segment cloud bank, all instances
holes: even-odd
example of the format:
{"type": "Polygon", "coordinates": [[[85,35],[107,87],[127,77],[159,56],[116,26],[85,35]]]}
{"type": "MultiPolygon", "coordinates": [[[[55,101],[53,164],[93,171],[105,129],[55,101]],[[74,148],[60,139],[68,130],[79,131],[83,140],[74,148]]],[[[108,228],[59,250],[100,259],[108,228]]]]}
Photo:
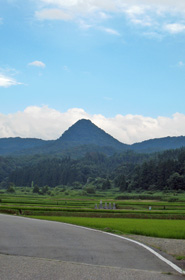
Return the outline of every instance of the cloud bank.
{"type": "Polygon", "coordinates": [[[66,130],[77,121],[84,118],[89,119],[96,125],[120,141],[124,143],[130,144],[143,141],[149,139],[171,136],[176,136],[185,135],[185,114],[176,113],[171,117],[166,117],[160,116],[156,118],[146,117],[139,115],[117,115],[112,118],[106,118],[105,116],[98,114],[91,115],[84,110],[79,108],[72,108],[65,112],[60,112],[47,106],[37,107],[39,106],[29,106],[24,111],[20,111],[13,114],[3,115],[5,114],[0,114],[0,138],[7,137],[17,137],[17,136],[25,138],[29,137],[34,138],[38,138],[48,140],[59,138],[65,130],[66,130]]]}
{"type": "MultiPolygon", "coordinates": [[[[40,20],[60,20],[69,21],[73,20],[81,26],[80,22],[84,22],[84,26],[92,26],[91,22],[95,28],[97,23],[98,25],[100,21],[105,21],[110,18],[123,16],[131,24],[161,33],[176,34],[185,32],[185,1],[181,0],[40,0],[38,9],[35,13],[36,18],[40,20]]],[[[120,33],[116,30],[115,31],[118,35],[120,33]]],[[[108,32],[112,35],[114,33],[108,32]]]]}

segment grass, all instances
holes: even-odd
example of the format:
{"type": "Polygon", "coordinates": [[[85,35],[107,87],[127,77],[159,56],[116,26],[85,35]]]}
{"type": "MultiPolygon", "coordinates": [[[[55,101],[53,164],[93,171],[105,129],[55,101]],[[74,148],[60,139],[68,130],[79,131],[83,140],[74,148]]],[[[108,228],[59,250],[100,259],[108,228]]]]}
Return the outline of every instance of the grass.
{"type": "Polygon", "coordinates": [[[86,217],[123,218],[156,219],[170,219],[185,220],[185,203],[181,202],[174,202],[147,200],[116,200],[107,194],[107,198],[102,198],[83,196],[76,196],[72,197],[63,195],[62,194],[54,196],[33,194],[34,193],[23,194],[20,191],[14,194],[9,194],[5,193],[0,196],[0,212],[12,214],[19,214],[37,216],[65,216],[86,217]],[[99,205],[101,199],[104,205],[106,201],[108,206],[109,202],[116,203],[116,210],[94,210],[95,204],[99,205]],[[149,212],[149,206],[153,209],[149,212]]]}
{"type": "Polygon", "coordinates": [[[174,258],[175,256],[176,260],[185,260],[185,256],[179,256],[175,255],[174,258]]]}
{"type": "Polygon", "coordinates": [[[185,220],[185,210],[154,210],[150,211],[147,209],[142,210],[137,208],[122,210],[124,209],[110,210],[95,210],[90,203],[90,205],[80,206],[78,204],[75,206],[72,201],[71,205],[69,201],[65,208],[62,204],[58,205],[32,204],[34,205],[28,204],[18,204],[4,203],[0,205],[0,212],[4,213],[13,214],[19,214],[29,216],[27,215],[34,216],[57,216],[85,217],[94,218],[92,217],[105,218],[127,218],[150,219],[170,219],[185,220]]]}
{"type": "MultiPolygon", "coordinates": [[[[102,193],[100,197],[94,196],[82,196],[76,191],[69,191],[69,195],[66,196],[64,193],[58,193],[58,188],[55,188],[56,194],[51,196],[45,195],[34,194],[30,191],[25,193],[23,188],[18,188],[14,194],[9,194],[5,192],[0,194],[0,212],[5,213],[36,217],[42,219],[46,219],[75,224],[122,234],[136,234],[157,237],[172,238],[185,239],[185,195],[181,193],[177,194],[165,194],[164,199],[156,200],[152,199],[133,199],[136,194],[129,194],[129,199],[120,200],[116,200],[112,192],[102,193]],[[101,199],[103,204],[116,203],[116,210],[95,210],[95,204],[99,205],[101,199]],[[172,196],[178,197],[179,201],[169,201],[169,197],[174,197],[172,196]],[[148,210],[150,205],[153,210],[148,210]]],[[[155,197],[162,195],[162,192],[155,195],[155,197]]]]}
{"type": "Polygon", "coordinates": [[[33,216],[33,218],[42,219],[68,223],[83,226],[121,234],[135,234],[154,237],[167,238],[181,239],[185,239],[185,220],[166,220],[150,219],[152,220],[146,219],[132,219],[110,218],[97,218],[75,217],[62,217],[40,216],[33,216]]]}

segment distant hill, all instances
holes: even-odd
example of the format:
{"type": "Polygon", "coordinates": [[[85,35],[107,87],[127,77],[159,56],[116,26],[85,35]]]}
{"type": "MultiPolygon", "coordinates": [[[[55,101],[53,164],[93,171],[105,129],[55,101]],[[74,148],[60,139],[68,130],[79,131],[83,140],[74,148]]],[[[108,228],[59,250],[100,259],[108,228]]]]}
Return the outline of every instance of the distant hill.
{"type": "Polygon", "coordinates": [[[95,125],[89,120],[83,119],[78,121],[67,130],[63,134],[59,139],[47,141],[39,139],[31,138],[22,138],[18,137],[14,138],[0,138],[0,155],[30,155],[39,154],[66,155],[75,158],[82,157],[87,153],[92,151],[101,152],[109,156],[114,154],[118,152],[122,152],[128,150],[132,150],[141,153],[149,153],[162,151],[170,149],[174,149],[178,148],[185,147],[185,136],[173,137],[169,137],[147,140],[140,143],[136,143],[132,145],[128,145],[120,142],[95,125]]]}
{"type": "Polygon", "coordinates": [[[10,137],[12,138],[0,138],[0,155],[9,155],[17,153],[26,153],[26,151],[38,148],[42,148],[46,145],[47,145],[49,141],[45,141],[40,139],[32,138],[26,138],[14,137],[16,138],[10,137]]]}
{"type": "Polygon", "coordinates": [[[132,145],[131,144],[131,149],[138,152],[143,153],[161,152],[162,151],[172,149],[177,149],[183,147],[185,147],[185,138],[184,136],[180,136],[178,137],[168,137],[152,139],[144,141],[140,143],[136,143],[132,145]]]}

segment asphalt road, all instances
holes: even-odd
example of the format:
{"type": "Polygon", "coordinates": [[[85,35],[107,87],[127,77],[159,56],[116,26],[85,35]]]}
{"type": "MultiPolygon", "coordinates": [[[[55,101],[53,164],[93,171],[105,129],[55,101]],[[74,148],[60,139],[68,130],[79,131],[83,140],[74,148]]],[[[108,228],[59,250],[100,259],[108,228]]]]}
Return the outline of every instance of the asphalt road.
{"type": "Polygon", "coordinates": [[[84,229],[61,223],[30,219],[16,216],[0,215],[0,280],[20,279],[18,280],[37,279],[53,280],[60,279],[88,279],[103,279],[107,275],[106,279],[154,279],[158,280],[163,279],[180,279],[183,277],[176,274],[172,268],[160,260],[145,249],[136,244],[99,232],[91,231],[84,229]],[[56,275],[51,276],[51,272],[56,275]],[[141,278],[138,277],[141,273],[141,278]]]}

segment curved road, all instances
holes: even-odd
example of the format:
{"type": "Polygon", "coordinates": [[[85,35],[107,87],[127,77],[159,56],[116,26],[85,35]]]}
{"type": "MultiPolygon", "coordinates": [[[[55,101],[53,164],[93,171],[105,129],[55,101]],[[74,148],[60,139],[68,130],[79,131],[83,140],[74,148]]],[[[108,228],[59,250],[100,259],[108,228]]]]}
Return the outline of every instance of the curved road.
{"type": "MultiPolygon", "coordinates": [[[[16,216],[0,215],[0,268],[5,268],[1,272],[4,278],[0,278],[1,280],[18,279],[20,280],[33,279],[33,278],[21,278],[20,274],[16,279],[15,269],[10,273],[14,274],[13,278],[9,278],[7,263],[10,262],[12,266],[16,268],[20,266],[23,271],[27,263],[33,263],[32,265],[37,270],[45,266],[44,263],[52,267],[56,265],[64,272],[66,267],[66,276],[62,278],[59,271],[60,278],[55,277],[54,279],[77,279],[77,272],[74,273],[75,278],[68,278],[74,269],[81,270],[80,277],[82,277],[84,269],[88,271],[94,269],[93,277],[98,270],[105,270],[108,274],[107,279],[109,279],[110,273],[110,269],[116,270],[116,273],[121,273],[137,272],[137,280],[140,272],[142,275],[141,279],[182,279],[181,276],[174,272],[174,270],[145,249],[136,244],[99,232],[89,230],[61,223],[25,218],[16,216]],[[155,274],[157,278],[152,278],[151,275],[146,278],[143,275],[151,272],[153,277],[155,274]],[[171,277],[166,274],[172,274],[171,277]],[[24,266],[20,265],[24,262],[24,266]],[[40,263],[39,267],[36,266],[40,263]]],[[[104,279],[105,272],[98,278],[92,278],[88,277],[78,279],[104,279]]],[[[51,276],[45,277],[43,279],[51,279],[51,276]]],[[[129,276],[128,279],[136,279],[129,276]]],[[[85,276],[89,273],[85,271],[85,276]]],[[[120,279],[116,275],[115,279],[120,279]]],[[[110,279],[114,279],[113,275],[110,279]]],[[[28,270],[27,277],[29,277],[28,270]]],[[[34,280],[37,279],[35,275],[34,280]]]]}

